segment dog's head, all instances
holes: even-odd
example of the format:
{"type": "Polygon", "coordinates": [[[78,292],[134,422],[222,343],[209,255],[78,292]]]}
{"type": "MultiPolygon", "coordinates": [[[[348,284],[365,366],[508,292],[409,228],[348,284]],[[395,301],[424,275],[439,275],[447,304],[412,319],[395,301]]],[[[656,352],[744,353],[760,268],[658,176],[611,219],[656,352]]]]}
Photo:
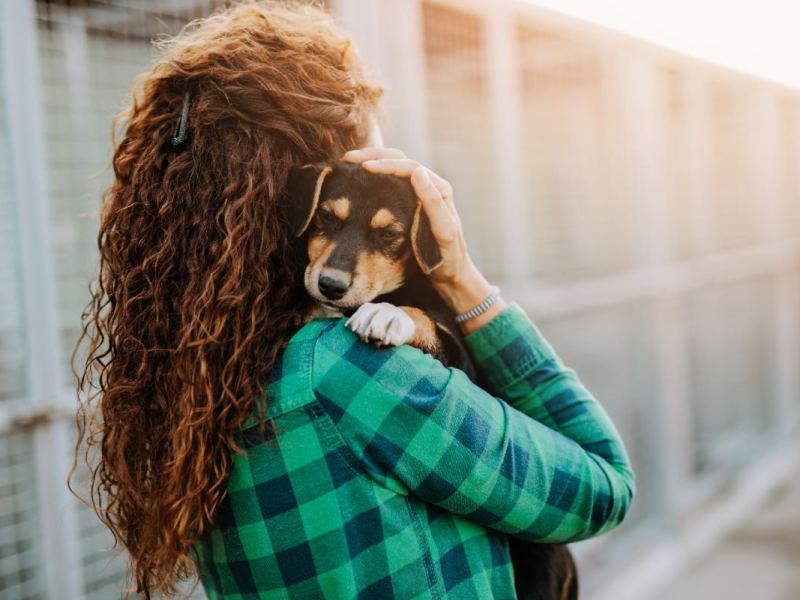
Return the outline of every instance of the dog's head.
{"type": "Polygon", "coordinates": [[[311,164],[293,168],[280,202],[281,212],[296,237],[308,235],[308,262],[304,280],[306,289],[317,301],[342,309],[353,308],[400,287],[404,281],[406,269],[415,265],[426,273],[439,265],[441,255],[430,228],[430,224],[408,178],[369,172],[359,164],[340,161],[311,164]]]}

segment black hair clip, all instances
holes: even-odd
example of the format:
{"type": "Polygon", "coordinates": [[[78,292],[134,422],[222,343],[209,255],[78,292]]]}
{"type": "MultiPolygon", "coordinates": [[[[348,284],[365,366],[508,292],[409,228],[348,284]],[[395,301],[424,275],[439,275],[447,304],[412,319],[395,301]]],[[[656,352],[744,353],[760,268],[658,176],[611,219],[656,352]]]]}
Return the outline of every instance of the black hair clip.
{"type": "Polygon", "coordinates": [[[187,90],[184,95],[183,102],[179,119],[175,127],[170,141],[173,148],[181,148],[187,140],[188,136],[187,126],[190,97],[191,97],[190,92],[187,90]]]}

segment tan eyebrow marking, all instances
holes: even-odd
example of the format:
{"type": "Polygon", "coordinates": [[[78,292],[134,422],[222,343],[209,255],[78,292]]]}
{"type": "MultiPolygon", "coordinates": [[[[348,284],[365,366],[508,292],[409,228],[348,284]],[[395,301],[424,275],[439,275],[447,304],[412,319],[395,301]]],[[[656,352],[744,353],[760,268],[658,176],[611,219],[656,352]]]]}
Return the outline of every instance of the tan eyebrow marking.
{"type": "Polygon", "coordinates": [[[350,215],[350,208],[351,206],[349,198],[342,197],[335,199],[325,201],[321,207],[332,212],[335,216],[341,220],[347,220],[350,215]]]}
{"type": "Polygon", "coordinates": [[[370,227],[377,229],[384,228],[396,223],[396,217],[391,211],[385,208],[380,208],[373,216],[370,223],[370,227]]]}

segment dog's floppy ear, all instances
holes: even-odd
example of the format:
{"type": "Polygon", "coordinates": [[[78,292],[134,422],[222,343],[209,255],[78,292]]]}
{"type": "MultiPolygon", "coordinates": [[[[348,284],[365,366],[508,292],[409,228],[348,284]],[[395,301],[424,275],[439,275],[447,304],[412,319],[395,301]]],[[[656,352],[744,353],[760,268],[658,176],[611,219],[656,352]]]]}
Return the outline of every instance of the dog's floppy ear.
{"type": "Polygon", "coordinates": [[[429,219],[424,210],[420,201],[418,201],[413,217],[411,229],[411,242],[412,248],[415,258],[423,273],[427,274],[439,266],[442,261],[441,251],[433,235],[429,219]]]}
{"type": "Polygon", "coordinates": [[[279,211],[288,223],[294,235],[298,238],[305,232],[312,220],[316,211],[324,179],[334,169],[329,164],[322,162],[291,167],[286,185],[279,200],[279,211]]]}

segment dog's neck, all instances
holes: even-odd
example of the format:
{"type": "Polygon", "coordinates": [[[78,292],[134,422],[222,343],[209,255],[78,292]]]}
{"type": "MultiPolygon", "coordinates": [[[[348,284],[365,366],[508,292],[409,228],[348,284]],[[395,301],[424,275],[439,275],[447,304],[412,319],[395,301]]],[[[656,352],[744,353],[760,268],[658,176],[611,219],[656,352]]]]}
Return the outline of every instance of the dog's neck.
{"type": "Polygon", "coordinates": [[[306,322],[316,319],[323,318],[336,318],[345,316],[341,309],[320,303],[321,302],[314,302],[311,307],[306,317],[306,322]]]}

